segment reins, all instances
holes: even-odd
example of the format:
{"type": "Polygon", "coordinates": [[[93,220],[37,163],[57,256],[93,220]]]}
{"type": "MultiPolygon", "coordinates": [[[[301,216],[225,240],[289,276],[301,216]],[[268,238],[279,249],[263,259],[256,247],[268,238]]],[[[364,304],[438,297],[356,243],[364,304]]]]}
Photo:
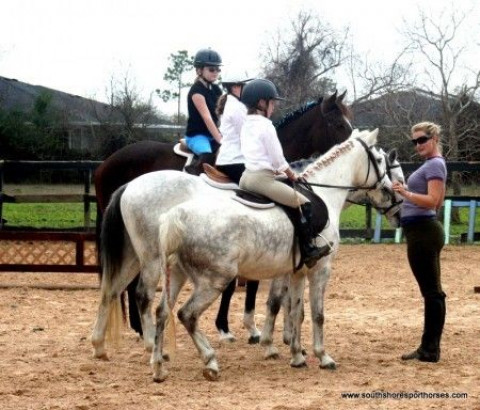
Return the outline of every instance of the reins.
{"type": "Polygon", "coordinates": [[[355,139],[360,142],[362,146],[365,150],[369,159],[367,173],[364,184],[367,182],[370,174],[371,164],[373,164],[373,167],[377,176],[377,181],[373,185],[369,186],[363,186],[359,187],[329,184],[324,184],[309,182],[305,180],[304,183],[312,186],[330,188],[344,189],[352,191],[369,190],[376,189],[377,185],[382,182],[387,172],[385,171],[382,176],[378,166],[369,146],[360,138],[355,139]]]}
{"type": "MultiPolygon", "coordinates": [[[[347,186],[331,184],[323,184],[306,181],[303,177],[299,182],[305,188],[311,191],[315,195],[316,195],[313,191],[312,186],[328,188],[346,189],[353,192],[363,190],[370,191],[377,188],[378,185],[381,184],[385,177],[391,175],[390,169],[391,169],[401,166],[399,165],[390,166],[389,170],[387,166],[382,175],[378,165],[370,147],[360,138],[355,139],[359,141],[366,152],[368,157],[368,165],[367,172],[364,184],[365,185],[368,181],[372,164],[378,180],[373,184],[369,186],[362,186],[358,187],[354,186],[347,186]]],[[[384,208],[376,206],[375,207],[380,214],[385,215],[392,209],[398,206],[402,201],[397,201],[394,193],[390,192],[389,193],[392,198],[392,204],[388,207],[384,208]]],[[[388,160],[385,158],[386,164],[388,160]]],[[[367,205],[365,204],[357,204],[360,205],[367,205]]],[[[356,202],[350,201],[352,203],[356,202]]],[[[295,183],[294,188],[295,190],[295,183]]]]}

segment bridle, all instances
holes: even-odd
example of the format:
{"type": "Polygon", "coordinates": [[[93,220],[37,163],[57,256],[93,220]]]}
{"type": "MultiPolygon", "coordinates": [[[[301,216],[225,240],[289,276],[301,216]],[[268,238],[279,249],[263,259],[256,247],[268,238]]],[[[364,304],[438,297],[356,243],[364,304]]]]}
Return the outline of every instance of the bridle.
{"type": "MultiPolygon", "coordinates": [[[[390,178],[391,172],[386,167],[382,174],[382,172],[372,151],[373,145],[369,147],[361,138],[354,138],[359,142],[366,152],[368,159],[368,166],[365,181],[362,186],[348,186],[328,184],[322,184],[305,181],[302,181],[305,186],[313,186],[329,188],[345,189],[351,191],[366,190],[368,195],[369,191],[378,189],[379,185],[384,190],[386,190],[391,199],[391,205],[387,207],[374,206],[382,215],[386,214],[399,205],[403,201],[397,201],[395,195],[394,191],[385,187],[385,179],[386,177],[390,178]],[[376,175],[376,182],[371,185],[367,185],[372,167],[376,175]]],[[[400,165],[392,166],[392,168],[401,166],[400,165]]],[[[388,162],[385,157],[386,165],[388,162]]]]}
{"type": "MultiPolygon", "coordinates": [[[[384,208],[380,207],[376,208],[382,215],[386,215],[394,208],[402,204],[404,199],[398,200],[394,193],[393,194],[394,200],[392,200],[392,205],[384,208]]],[[[402,168],[400,163],[395,164],[391,164],[388,159],[388,154],[383,151],[383,155],[385,159],[386,165],[386,172],[388,177],[392,182],[392,170],[398,168],[402,168]]],[[[366,206],[371,204],[367,202],[360,202],[352,200],[347,198],[347,202],[355,205],[366,206]]]]}

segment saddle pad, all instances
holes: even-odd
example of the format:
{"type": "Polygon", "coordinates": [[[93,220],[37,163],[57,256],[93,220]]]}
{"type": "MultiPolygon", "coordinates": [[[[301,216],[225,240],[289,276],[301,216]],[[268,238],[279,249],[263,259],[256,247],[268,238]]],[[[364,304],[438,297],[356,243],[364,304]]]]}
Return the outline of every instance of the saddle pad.
{"type": "Polygon", "coordinates": [[[235,189],[236,196],[232,198],[241,203],[252,207],[264,209],[275,207],[275,203],[268,198],[264,196],[260,195],[241,189],[235,189]]]}
{"type": "Polygon", "coordinates": [[[219,189],[234,190],[239,188],[239,186],[233,182],[218,182],[210,178],[207,174],[203,173],[201,175],[200,173],[200,178],[209,185],[219,189]]]}
{"type": "Polygon", "coordinates": [[[185,151],[182,146],[181,143],[178,143],[174,145],[173,150],[175,154],[188,158],[189,158],[193,157],[193,153],[190,151],[185,151]]]}

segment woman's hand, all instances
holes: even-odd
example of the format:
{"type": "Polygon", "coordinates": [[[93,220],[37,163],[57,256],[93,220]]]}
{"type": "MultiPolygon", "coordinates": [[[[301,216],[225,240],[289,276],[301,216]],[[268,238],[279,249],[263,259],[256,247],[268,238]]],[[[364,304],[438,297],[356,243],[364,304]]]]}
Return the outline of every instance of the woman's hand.
{"type": "Polygon", "coordinates": [[[398,181],[394,181],[392,185],[393,190],[398,193],[402,196],[404,197],[408,197],[409,190],[408,192],[404,184],[398,181]]]}

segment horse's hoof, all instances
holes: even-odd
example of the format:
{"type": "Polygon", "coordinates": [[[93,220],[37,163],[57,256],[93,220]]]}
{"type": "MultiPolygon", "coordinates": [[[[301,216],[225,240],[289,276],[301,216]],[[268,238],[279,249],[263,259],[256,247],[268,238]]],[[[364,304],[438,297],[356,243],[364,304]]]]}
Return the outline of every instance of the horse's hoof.
{"type": "Polygon", "coordinates": [[[170,355],[168,353],[164,353],[163,352],[162,357],[166,362],[169,362],[170,360],[170,355]]]}
{"type": "Polygon", "coordinates": [[[104,353],[94,353],[94,358],[97,359],[104,361],[109,361],[109,358],[106,352],[102,352],[104,353]]]}
{"type": "Polygon", "coordinates": [[[336,363],[334,362],[329,362],[331,363],[324,364],[320,364],[319,367],[323,369],[332,370],[336,370],[336,363]]]}
{"type": "Polygon", "coordinates": [[[297,363],[292,363],[289,365],[293,368],[303,368],[307,367],[307,363],[304,361],[303,362],[297,363]]]}
{"type": "Polygon", "coordinates": [[[250,336],[248,340],[248,344],[259,344],[260,340],[260,335],[256,335],[258,336],[250,336]]]}
{"type": "Polygon", "coordinates": [[[203,371],[203,376],[209,381],[217,381],[219,378],[219,372],[209,368],[205,368],[203,371]]]}
{"type": "Polygon", "coordinates": [[[220,331],[219,334],[219,338],[220,342],[229,343],[237,342],[236,341],[236,337],[232,334],[233,333],[220,331]]]}
{"type": "Polygon", "coordinates": [[[273,353],[265,356],[265,360],[278,360],[280,357],[281,356],[277,353],[273,353]]]}
{"type": "Polygon", "coordinates": [[[168,375],[168,372],[164,371],[157,375],[153,374],[153,381],[157,383],[160,383],[165,381],[168,375]]]}

